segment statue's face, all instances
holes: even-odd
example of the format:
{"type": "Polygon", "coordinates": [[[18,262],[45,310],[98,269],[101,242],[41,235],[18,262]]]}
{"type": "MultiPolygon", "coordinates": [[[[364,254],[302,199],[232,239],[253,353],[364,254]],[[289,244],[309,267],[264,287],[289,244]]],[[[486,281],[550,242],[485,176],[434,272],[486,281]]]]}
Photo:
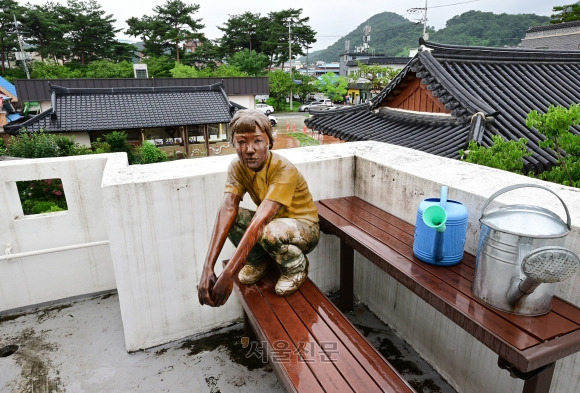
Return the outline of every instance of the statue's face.
{"type": "Polygon", "coordinates": [[[234,143],[234,147],[241,162],[250,169],[258,173],[264,166],[268,157],[269,149],[269,139],[267,134],[257,128],[253,133],[235,133],[233,139],[234,143]]]}

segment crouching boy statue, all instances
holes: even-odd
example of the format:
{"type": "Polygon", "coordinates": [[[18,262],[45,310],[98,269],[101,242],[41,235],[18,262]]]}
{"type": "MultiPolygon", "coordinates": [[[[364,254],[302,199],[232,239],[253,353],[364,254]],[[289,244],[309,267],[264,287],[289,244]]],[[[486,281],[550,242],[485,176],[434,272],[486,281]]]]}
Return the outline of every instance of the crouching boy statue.
{"type": "Polygon", "coordinates": [[[198,289],[199,303],[217,307],[224,305],[232,291],[234,274],[238,274],[240,283],[250,285],[260,280],[274,263],[279,267],[281,275],[275,287],[278,296],[286,296],[295,292],[307,279],[309,261],[305,255],[317,245],[319,238],[318,214],[306,181],[293,164],[286,159],[270,151],[274,143],[272,128],[268,118],[258,110],[239,110],[230,123],[231,142],[237,152],[237,158],[233,160],[228,169],[224,196],[216,218],[198,289]],[[220,276],[216,277],[214,267],[227,237],[236,246],[236,250],[220,276]],[[238,206],[246,192],[258,207],[255,212],[238,206]]]}

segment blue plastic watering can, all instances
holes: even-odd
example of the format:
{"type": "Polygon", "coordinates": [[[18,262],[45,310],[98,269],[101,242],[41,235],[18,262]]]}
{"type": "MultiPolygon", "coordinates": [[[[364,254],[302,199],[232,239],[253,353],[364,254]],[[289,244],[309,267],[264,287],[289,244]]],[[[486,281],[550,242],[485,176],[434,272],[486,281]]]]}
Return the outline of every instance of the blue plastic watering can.
{"type": "Polygon", "coordinates": [[[467,229],[467,209],[462,203],[447,199],[448,188],[444,185],[441,189],[440,198],[429,198],[422,201],[417,209],[416,226],[414,237],[413,250],[415,256],[422,261],[430,264],[447,266],[459,263],[463,257],[464,248],[467,229]]]}

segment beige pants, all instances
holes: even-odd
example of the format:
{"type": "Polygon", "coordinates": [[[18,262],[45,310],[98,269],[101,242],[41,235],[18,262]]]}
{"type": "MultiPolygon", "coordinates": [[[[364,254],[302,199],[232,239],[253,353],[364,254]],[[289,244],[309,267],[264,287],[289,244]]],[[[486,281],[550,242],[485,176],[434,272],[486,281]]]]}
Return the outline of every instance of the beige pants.
{"type": "MultiPolygon", "coordinates": [[[[283,274],[294,274],[303,271],[307,265],[307,261],[305,255],[312,251],[319,241],[319,224],[291,218],[278,218],[273,220],[265,226],[263,234],[251,251],[246,259],[246,263],[256,265],[265,263],[272,259],[277,263],[283,274]]],[[[244,208],[239,208],[235,223],[231,229],[228,237],[236,247],[239,244],[255,212],[244,208]]]]}

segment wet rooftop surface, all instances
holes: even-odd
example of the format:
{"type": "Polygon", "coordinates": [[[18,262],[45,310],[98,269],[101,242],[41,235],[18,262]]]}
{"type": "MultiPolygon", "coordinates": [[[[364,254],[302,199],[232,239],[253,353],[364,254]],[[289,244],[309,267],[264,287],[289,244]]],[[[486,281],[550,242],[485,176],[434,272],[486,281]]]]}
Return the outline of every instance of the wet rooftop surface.
{"type": "MultiPolygon", "coordinates": [[[[242,345],[243,331],[241,323],[200,336],[192,337],[149,349],[129,354],[125,350],[122,324],[117,293],[112,293],[59,303],[21,312],[0,314],[0,392],[7,393],[58,393],[105,392],[109,393],[152,392],[190,393],[195,392],[227,393],[232,392],[282,392],[283,390],[271,368],[242,345]]],[[[360,303],[348,317],[411,384],[419,393],[456,393],[423,359],[360,303]]]]}

